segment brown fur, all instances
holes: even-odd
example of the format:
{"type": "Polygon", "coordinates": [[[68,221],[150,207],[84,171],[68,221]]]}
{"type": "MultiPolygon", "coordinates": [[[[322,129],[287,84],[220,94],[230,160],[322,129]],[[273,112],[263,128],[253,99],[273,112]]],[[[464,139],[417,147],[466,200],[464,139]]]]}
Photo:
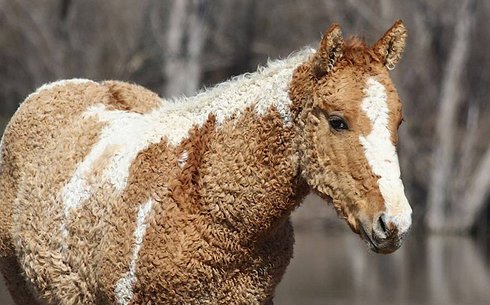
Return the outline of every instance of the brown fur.
{"type": "Polygon", "coordinates": [[[136,113],[146,113],[157,107],[161,101],[157,94],[146,89],[138,85],[125,83],[118,81],[106,81],[101,84],[107,88],[112,96],[112,98],[109,103],[112,109],[135,112],[136,113]]]}
{"type": "MultiPolygon", "coordinates": [[[[103,93],[93,84],[69,86],[69,90],[61,92],[54,88],[51,95],[45,95],[35,94],[25,101],[20,109],[14,116],[4,134],[5,150],[9,152],[5,157],[8,170],[2,172],[2,177],[10,177],[15,180],[10,189],[8,185],[11,178],[0,179],[2,199],[1,217],[6,226],[1,228],[1,232],[10,232],[11,236],[0,241],[6,247],[6,251],[0,251],[13,261],[15,256],[13,250],[21,245],[12,243],[12,239],[22,236],[31,244],[37,244],[39,240],[49,240],[56,242],[48,228],[50,224],[43,224],[45,229],[35,228],[36,225],[53,218],[49,213],[55,206],[45,198],[52,198],[53,190],[59,189],[63,179],[69,175],[70,165],[62,163],[60,147],[73,149],[74,158],[80,157],[87,153],[83,150],[94,142],[99,124],[92,121],[84,122],[85,127],[78,123],[77,129],[78,133],[66,134],[65,143],[62,147],[54,139],[65,131],[67,126],[72,118],[77,117],[92,102],[88,100],[72,99],[83,91],[89,96],[102,101],[106,100],[103,93]],[[48,168],[57,169],[58,173],[55,180],[40,181],[41,189],[33,186],[40,172],[48,168]],[[13,222],[12,213],[14,198],[25,197],[26,203],[17,207],[19,213],[17,217],[13,222]],[[58,151],[60,155],[46,154],[44,151],[58,151]],[[71,110],[71,116],[66,116],[65,106],[71,110]],[[37,109],[43,109],[43,117],[38,114],[37,109]],[[86,126],[96,134],[84,131],[86,126]],[[10,176],[9,170],[16,174],[10,176]],[[40,207],[39,203],[46,203],[40,207]]],[[[25,284],[19,279],[20,269],[7,262],[0,262],[2,266],[10,268],[10,272],[4,273],[9,278],[18,278],[12,284],[7,283],[14,299],[19,304],[35,304],[29,293],[30,289],[29,285],[22,289],[25,284]]],[[[28,274],[32,274],[31,283],[47,288],[50,274],[45,273],[44,277],[34,277],[38,270],[23,270],[28,274]]],[[[40,254],[47,251],[39,245],[40,254]]],[[[27,265],[22,268],[30,267],[37,268],[31,265],[27,265]]],[[[22,258],[17,258],[22,266],[22,258]]],[[[72,163],[72,169],[77,163],[72,163]]]]}
{"type": "MultiPolygon", "coordinates": [[[[272,148],[282,150],[281,145],[289,145],[278,141],[281,133],[271,126],[283,125],[278,115],[272,112],[271,117],[257,118],[250,110],[233,126],[227,124],[213,132],[206,124],[200,132],[194,131],[194,135],[177,150],[186,149],[189,153],[188,163],[180,170],[174,161],[174,171],[182,171],[175,182],[169,181],[170,196],[163,197],[153,218],[154,224],[147,232],[145,245],[140,257],[140,283],[136,289],[135,303],[168,303],[203,304],[208,303],[231,304],[249,304],[262,303],[261,298],[272,293],[271,288],[278,282],[288,263],[293,249],[289,246],[285,248],[285,241],[291,238],[289,223],[284,222],[296,203],[288,197],[292,176],[284,181],[276,181],[277,174],[263,171],[264,162],[289,167],[289,161],[278,159],[275,151],[266,151],[263,146],[275,143],[272,148]],[[280,195],[272,199],[277,206],[277,210],[271,210],[269,201],[264,200],[270,192],[280,195]],[[230,155],[234,150],[222,145],[226,143],[239,146],[243,152],[230,155]],[[249,133],[243,131],[256,129],[263,136],[251,137],[249,133]],[[271,219],[276,219],[275,231],[263,226],[271,223],[271,219]],[[201,153],[202,161],[193,159],[194,152],[201,153]],[[203,146],[201,140],[204,135],[207,144],[203,146]],[[263,123],[276,121],[269,127],[263,123]],[[186,171],[197,174],[194,179],[186,171]],[[251,242],[261,235],[263,240],[251,242]],[[267,266],[271,258],[275,266],[267,266]],[[189,208],[188,204],[201,205],[196,207],[189,208]],[[188,298],[195,293],[200,297],[188,298]],[[147,285],[153,281],[156,285],[147,285]],[[254,178],[253,173],[260,174],[254,178]]],[[[276,166],[271,166],[270,170],[281,170],[276,166]]]]}

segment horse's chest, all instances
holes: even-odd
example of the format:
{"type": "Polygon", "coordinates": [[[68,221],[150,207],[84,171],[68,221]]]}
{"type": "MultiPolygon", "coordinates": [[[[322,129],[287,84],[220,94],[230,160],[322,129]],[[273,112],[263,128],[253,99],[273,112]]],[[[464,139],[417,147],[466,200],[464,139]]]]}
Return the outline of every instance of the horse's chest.
{"type": "Polygon", "coordinates": [[[197,228],[190,225],[176,228],[183,238],[172,237],[173,241],[166,240],[173,245],[159,243],[158,249],[161,260],[156,259],[154,250],[146,249],[147,254],[142,254],[141,263],[146,266],[154,266],[154,268],[145,268],[145,273],[140,274],[139,283],[136,289],[139,298],[145,303],[163,303],[177,300],[186,304],[263,304],[272,294],[274,289],[285,270],[292,255],[293,238],[291,225],[287,223],[268,239],[256,244],[253,248],[244,248],[240,246],[239,235],[234,239],[228,235],[226,241],[219,238],[225,233],[217,231],[210,232],[215,240],[207,240],[198,232],[203,228],[197,228]],[[165,294],[157,293],[153,290],[156,282],[164,286],[165,294]]]}

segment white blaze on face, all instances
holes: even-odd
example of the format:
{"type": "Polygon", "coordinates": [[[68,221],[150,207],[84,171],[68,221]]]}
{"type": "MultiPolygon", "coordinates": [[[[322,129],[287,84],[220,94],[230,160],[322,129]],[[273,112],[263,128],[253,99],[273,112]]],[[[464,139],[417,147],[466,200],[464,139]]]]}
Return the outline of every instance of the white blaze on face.
{"type": "Polygon", "coordinates": [[[395,224],[398,228],[398,232],[404,232],[409,229],[411,222],[411,213],[412,211],[404,192],[404,188],[400,176],[399,164],[396,149],[391,140],[391,135],[388,127],[389,121],[389,111],[387,103],[387,94],[384,86],[374,78],[371,77],[366,80],[365,96],[362,101],[361,107],[372,123],[372,129],[369,135],[365,136],[360,135],[360,142],[364,148],[366,158],[374,174],[380,177],[378,181],[380,191],[385,201],[386,215],[389,221],[395,224]]]}

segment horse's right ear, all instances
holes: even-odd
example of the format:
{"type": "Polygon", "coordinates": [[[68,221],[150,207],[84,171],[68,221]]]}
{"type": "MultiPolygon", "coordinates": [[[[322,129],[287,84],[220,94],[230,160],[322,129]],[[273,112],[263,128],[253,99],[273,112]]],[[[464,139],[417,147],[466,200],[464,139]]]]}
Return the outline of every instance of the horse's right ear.
{"type": "Polygon", "coordinates": [[[330,72],[337,61],[342,55],[342,50],[344,43],[341,30],[339,24],[332,24],[328,30],[324,34],[321,41],[319,48],[315,56],[315,60],[313,69],[314,75],[318,78],[330,72]]]}
{"type": "Polygon", "coordinates": [[[400,60],[405,47],[407,34],[407,30],[402,21],[398,19],[391,28],[385,33],[383,37],[379,39],[377,43],[373,46],[373,50],[379,58],[384,66],[389,70],[393,70],[395,66],[400,60]]]}

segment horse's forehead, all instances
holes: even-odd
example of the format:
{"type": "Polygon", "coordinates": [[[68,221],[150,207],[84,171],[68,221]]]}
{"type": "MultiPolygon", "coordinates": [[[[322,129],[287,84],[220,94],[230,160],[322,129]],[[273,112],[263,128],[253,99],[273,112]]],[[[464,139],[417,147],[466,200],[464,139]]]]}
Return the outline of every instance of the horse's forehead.
{"type": "Polygon", "coordinates": [[[361,104],[363,99],[367,96],[372,93],[373,88],[370,84],[370,80],[374,79],[380,84],[379,88],[383,88],[386,93],[386,101],[388,104],[388,108],[397,108],[399,102],[397,93],[387,72],[374,70],[367,72],[362,69],[356,69],[356,67],[346,67],[331,77],[326,79],[324,83],[319,87],[317,94],[320,98],[321,102],[325,104],[325,106],[334,110],[342,110],[346,111],[353,110],[361,110],[361,104]]]}
{"type": "Polygon", "coordinates": [[[359,102],[363,96],[363,91],[362,76],[356,75],[355,71],[342,71],[332,75],[319,84],[315,93],[317,97],[316,101],[320,107],[328,111],[340,111],[344,112],[355,111],[358,107],[359,102]]]}

